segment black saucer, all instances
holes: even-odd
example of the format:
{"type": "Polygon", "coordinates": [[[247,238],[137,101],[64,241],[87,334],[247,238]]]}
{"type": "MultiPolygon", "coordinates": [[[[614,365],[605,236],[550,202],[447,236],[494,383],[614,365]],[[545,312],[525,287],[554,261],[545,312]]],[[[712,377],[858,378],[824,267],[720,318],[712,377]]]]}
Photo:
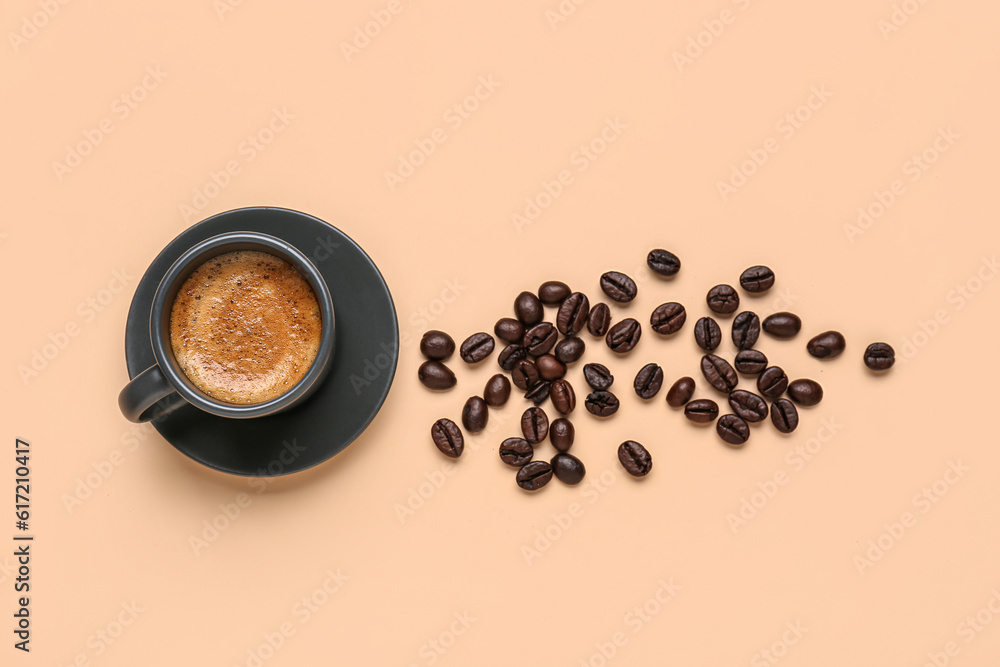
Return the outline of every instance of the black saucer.
{"type": "Polygon", "coordinates": [[[152,423],[156,430],[179,451],[200,463],[223,472],[249,476],[273,476],[301,471],[316,465],[342,451],[363,432],[382,406],[394,377],[399,349],[397,317],[388,287],[376,266],[364,251],[343,232],[314,217],[292,210],[266,206],[228,211],[202,221],[179,235],[155,258],[138,285],[129,310],[125,338],[126,361],[130,379],[155,363],[150,341],[149,323],[151,303],[159,282],[171,264],[192,245],[221,233],[245,230],[265,233],[286,240],[310,258],[327,282],[334,301],[336,340],[331,371],[321,387],[304,403],[280,414],[252,419],[231,419],[212,415],[186,403],[152,423]]]}

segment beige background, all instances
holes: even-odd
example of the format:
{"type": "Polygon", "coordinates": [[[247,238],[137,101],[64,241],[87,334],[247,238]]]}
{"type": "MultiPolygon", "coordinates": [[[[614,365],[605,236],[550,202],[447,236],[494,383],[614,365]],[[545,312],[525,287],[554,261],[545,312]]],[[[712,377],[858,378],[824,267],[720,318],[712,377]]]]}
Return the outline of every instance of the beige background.
{"type": "MultiPolygon", "coordinates": [[[[7,208],[0,225],[4,460],[0,571],[3,664],[216,665],[786,664],[791,665],[994,665],[1000,653],[1000,495],[996,430],[997,247],[997,4],[989,2],[690,2],[578,3],[540,2],[289,2],[67,3],[11,0],[3,17],[3,171],[7,208]],[[122,352],[125,317],[137,280],[160,248],[189,225],[218,211],[262,203],[316,214],[353,236],[376,260],[394,293],[404,344],[393,390],[373,426],[342,455],[306,473],[263,483],[214,473],[186,459],[150,430],[129,426],[114,401],[127,376],[122,352]],[[517,432],[521,398],[497,412],[453,470],[428,441],[430,423],[459,410],[496,369],[455,363],[459,386],[434,396],[417,384],[417,338],[431,326],[461,339],[509,313],[515,293],[556,277],[597,298],[601,272],[623,270],[640,282],[640,298],[613,316],[645,318],[662,301],[679,300],[700,317],[706,289],[763,262],[779,274],[776,290],[751,304],[762,315],[787,307],[801,314],[806,329],[796,342],[763,341],[761,348],[792,375],[818,378],[828,393],[790,438],[760,427],[744,450],[733,451],[656,400],[642,405],[628,385],[646,361],[662,363],[670,380],[698,371],[690,325],[673,341],[648,331],[633,354],[619,360],[588,336],[589,358],[612,364],[623,408],[605,423],[578,409],[576,454],[588,465],[588,482],[576,490],[555,482],[533,497],[521,492],[494,452],[500,440],[517,432]],[[32,653],[13,650],[13,444],[18,436],[32,445],[32,653]],[[614,449],[626,437],[645,442],[655,458],[654,472],[641,482],[622,476],[614,449]],[[820,363],[803,351],[807,335],[835,327],[847,334],[850,350],[836,362],[820,363]],[[887,377],[873,378],[859,363],[864,344],[881,339],[896,345],[901,360],[887,377]],[[445,139],[404,182],[391,189],[384,174],[431,135],[445,139]],[[660,282],[643,268],[650,247],[672,248],[685,264],[675,282],[660,282]],[[563,192],[528,226],[511,219],[565,170],[563,192]],[[726,519],[776,476],[786,482],[735,533],[726,519]],[[770,148],[768,160],[724,199],[717,186],[749,155],[770,148]],[[611,121],[621,130],[593,161],[578,154],[611,121]],[[373,18],[392,19],[349,58],[343,49],[373,18]],[[855,221],[896,182],[893,203],[863,229],[855,221]],[[476,92],[481,77],[494,82],[464,119],[448,111],[476,92]],[[880,538],[890,549],[868,568],[856,564],[880,538]],[[81,141],[86,157],[58,168],[81,141]],[[271,142],[257,150],[244,141],[257,134],[271,142]],[[934,162],[922,170],[911,160],[925,152],[934,162]]],[[[569,375],[582,399],[581,363],[569,375]]]]}

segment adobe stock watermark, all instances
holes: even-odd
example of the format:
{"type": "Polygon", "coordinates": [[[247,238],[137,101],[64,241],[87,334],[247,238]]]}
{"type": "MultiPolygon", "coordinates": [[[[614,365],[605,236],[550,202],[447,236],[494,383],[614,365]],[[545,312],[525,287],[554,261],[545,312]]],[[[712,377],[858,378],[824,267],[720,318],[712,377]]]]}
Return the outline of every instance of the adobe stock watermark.
{"type": "Polygon", "coordinates": [[[476,87],[466,96],[449,107],[442,115],[443,125],[434,128],[426,136],[413,141],[415,148],[406,153],[397,155],[397,167],[393,170],[385,170],[384,175],[389,191],[393,192],[408,179],[456,132],[460,130],[485,101],[489,100],[502,85],[493,75],[480,75],[476,87]]]}
{"type": "Polygon", "coordinates": [[[883,189],[876,189],[868,203],[858,207],[855,222],[844,223],[843,228],[849,242],[853,244],[857,238],[865,233],[892,208],[901,197],[909,192],[907,182],[912,184],[918,182],[940,159],[942,155],[950,150],[961,136],[948,127],[938,127],[933,140],[924,150],[907,158],[900,167],[903,178],[894,179],[883,189]]]}
{"type": "Polygon", "coordinates": [[[952,659],[960,655],[963,644],[967,646],[977,639],[992,623],[994,619],[1000,616],[1000,589],[994,587],[990,592],[990,596],[983,605],[973,614],[968,615],[956,625],[954,632],[956,637],[945,642],[940,648],[926,652],[927,659],[920,667],[945,667],[952,662],[952,659]]]}
{"type": "Polygon", "coordinates": [[[852,561],[861,577],[879,561],[895,546],[900,542],[905,535],[917,525],[919,517],[926,514],[941,501],[957,483],[963,479],[972,469],[958,459],[950,461],[940,477],[924,487],[911,497],[911,504],[916,513],[908,510],[901,513],[897,520],[883,523],[883,531],[876,538],[868,540],[865,550],[860,554],[854,556],[852,561]]]}
{"type": "Polygon", "coordinates": [[[443,285],[439,293],[425,304],[414,309],[405,319],[409,330],[400,332],[400,345],[405,348],[418,341],[424,332],[443,316],[460,297],[468,291],[468,286],[461,282],[461,278],[456,277],[443,280],[443,285]]]}
{"type": "Polygon", "coordinates": [[[349,63],[371,45],[405,8],[409,1],[404,4],[403,0],[389,0],[385,7],[369,11],[370,19],[355,26],[352,37],[350,41],[341,41],[339,46],[345,60],[349,63]]]}
{"type": "Polygon", "coordinates": [[[62,10],[72,0],[37,0],[38,10],[22,16],[19,25],[17,32],[9,31],[7,37],[12,49],[16,54],[43,30],[62,10]]]}
{"type": "Polygon", "coordinates": [[[876,22],[876,26],[884,40],[888,41],[891,35],[901,30],[920,10],[929,0],[903,0],[902,2],[894,3],[888,17],[879,18],[876,22]]]}
{"type": "Polygon", "coordinates": [[[786,621],[781,637],[773,642],[769,647],[754,654],[750,660],[751,667],[766,667],[776,664],[788,654],[789,648],[795,646],[809,630],[799,619],[793,621],[786,621]]]}
{"type": "MultiPolygon", "coordinates": [[[[704,55],[737,19],[740,15],[728,7],[724,7],[716,16],[702,21],[702,28],[688,37],[683,48],[674,50],[672,54],[673,60],[679,72],[682,73],[704,55]]],[[[752,4],[751,0],[731,0],[731,4],[736,6],[740,12],[745,12],[752,4]]]]}
{"type": "Polygon", "coordinates": [[[575,15],[579,8],[588,2],[588,0],[560,0],[557,5],[548,9],[544,12],[544,16],[550,27],[553,32],[575,15]]]}
{"type": "Polygon", "coordinates": [[[629,126],[618,116],[606,118],[600,131],[588,141],[582,143],[570,154],[567,167],[563,168],[549,179],[543,179],[538,190],[533,194],[525,198],[523,207],[510,216],[511,223],[519,235],[524,229],[537,221],[544,211],[551,207],[576,181],[575,173],[582,173],[588,170],[621,136],[629,126]]]}
{"type": "Polygon", "coordinates": [[[737,163],[731,163],[729,177],[725,180],[718,180],[715,185],[723,202],[727,202],[731,196],[746,185],[749,181],[782,147],[782,140],[787,141],[793,138],[829,101],[834,95],[824,84],[810,86],[810,93],[804,103],[780,116],[773,126],[778,136],[770,136],[763,141],[760,146],[750,148],[746,152],[746,158],[737,163]]]}
{"type": "Polygon", "coordinates": [[[467,610],[453,613],[451,620],[445,628],[420,646],[417,651],[419,661],[409,663],[408,667],[419,667],[423,665],[429,667],[435,664],[454,646],[458,639],[465,635],[478,620],[467,610]]]}
{"type": "Polygon", "coordinates": [[[102,656],[120,639],[127,629],[134,625],[139,616],[147,610],[136,601],[122,602],[118,611],[114,613],[111,619],[87,637],[85,644],[86,650],[78,651],[70,662],[66,663],[67,667],[91,667],[92,661],[102,656]]]}
{"type": "Polygon", "coordinates": [[[145,68],[145,73],[138,83],[116,97],[110,104],[110,114],[103,117],[92,127],[85,127],[81,132],[82,138],[74,143],[66,145],[63,161],[53,160],[51,166],[58,182],[62,182],[66,176],[82,165],[85,159],[93,153],[106,137],[119,128],[119,124],[129,118],[149,96],[152,91],[157,89],[167,77],[168,73],[162,71],[159,65],[150,65],[145,68]]]}
{"type": "Polygon", "coordinates": [[[213,0],[213,8],[220,22],[224,21],[228,15],[232,13],[244,4],[245,0],[213,0]]]}
{"type": "Polygon", "coordinates": [[[119,447],[112,450],[104,457],[91,463],[91,470],[75,479],[72,492],[62,494],[60,499],[67,513],[71,515],[82,506],[85,501],[92,497],[130,457],[155,431],[154,427],[149,422],[138,424],[133,424],[119,437],[119,447]]]}

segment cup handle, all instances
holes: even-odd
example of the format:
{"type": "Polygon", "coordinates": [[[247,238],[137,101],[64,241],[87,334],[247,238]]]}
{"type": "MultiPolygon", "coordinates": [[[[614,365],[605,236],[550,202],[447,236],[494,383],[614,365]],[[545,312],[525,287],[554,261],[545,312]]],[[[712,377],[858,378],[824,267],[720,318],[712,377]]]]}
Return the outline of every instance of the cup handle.
{"type": "Polygon", "coordinates": [[[162,372],[159,365],[154,365],[133,378],[121,391],[118,398],[118,404],[124,416],[130,421],[138,423],[147,422],[158,416],[159,411],[153,408],[162,400],[176,392],[162,372]]]}

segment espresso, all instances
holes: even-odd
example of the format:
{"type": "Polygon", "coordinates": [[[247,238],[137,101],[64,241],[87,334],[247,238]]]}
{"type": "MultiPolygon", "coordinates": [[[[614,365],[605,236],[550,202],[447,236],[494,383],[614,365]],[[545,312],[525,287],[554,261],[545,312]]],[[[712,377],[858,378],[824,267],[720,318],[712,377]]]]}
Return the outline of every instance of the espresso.
{"type": "Polygon", "coordinates": [[[301,274],[287,262],[266,252],[243,250],[223,254],[206,261],[188,277],[177,294],[171,309],[170,340],[175,358],[183,372],[198,389],[216,400],[231,404],[258,404],[277,398],[291,389],[307,372],[317,355],[322,336],[322,314],[313,290],[301,274]]]}

